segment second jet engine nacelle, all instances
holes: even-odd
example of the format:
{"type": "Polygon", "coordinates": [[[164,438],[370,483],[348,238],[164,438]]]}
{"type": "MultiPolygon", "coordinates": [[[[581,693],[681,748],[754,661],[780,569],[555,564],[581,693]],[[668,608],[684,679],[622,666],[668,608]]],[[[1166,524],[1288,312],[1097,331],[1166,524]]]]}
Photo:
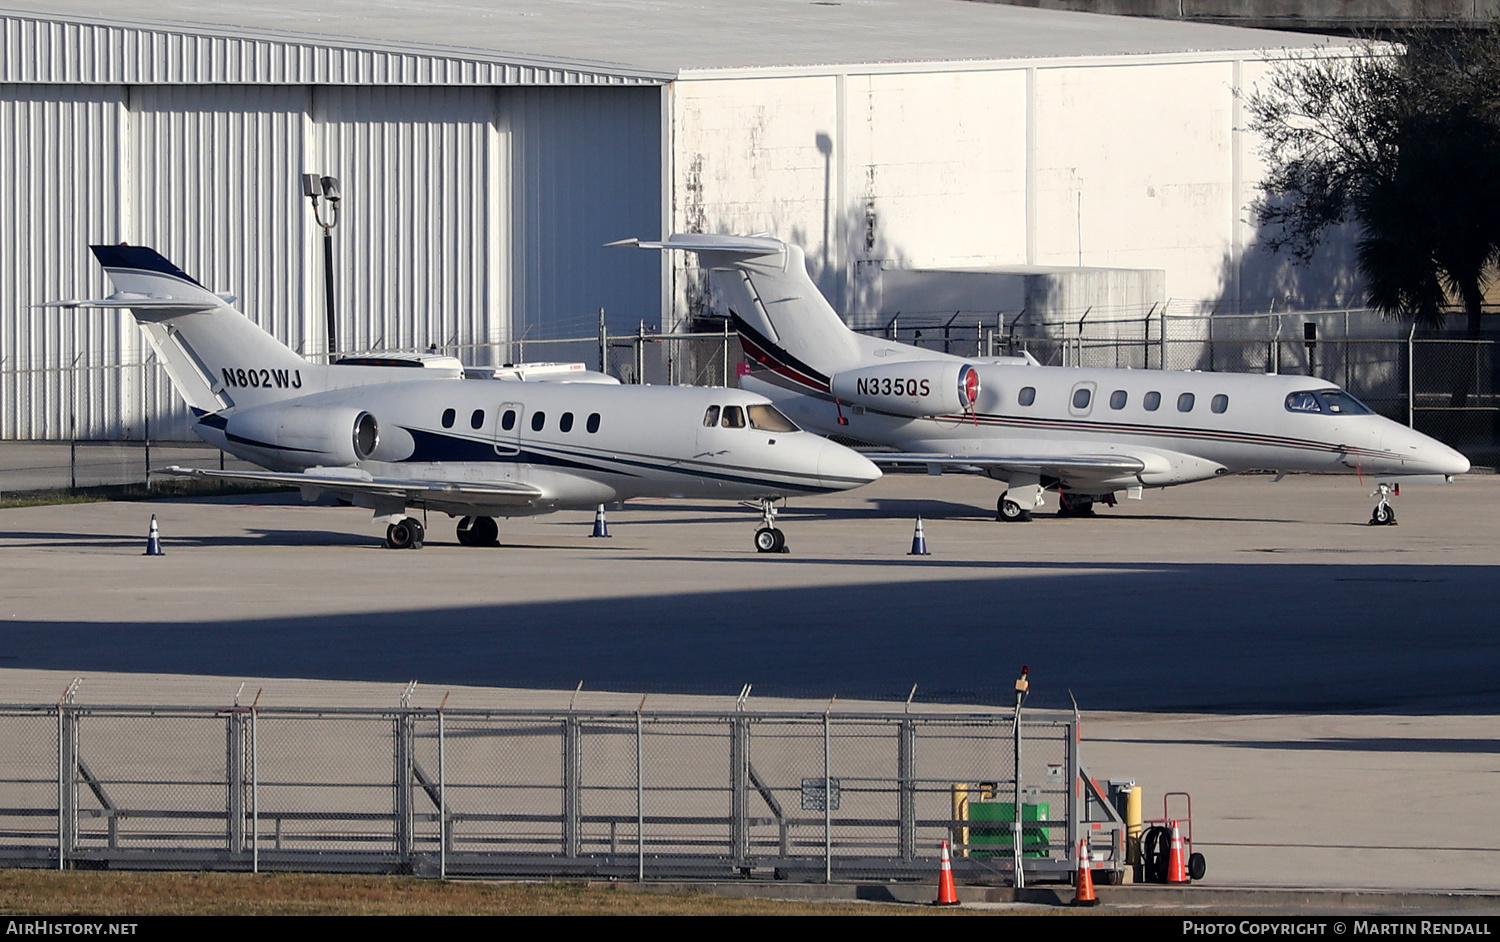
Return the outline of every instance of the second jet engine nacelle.
{"type": "Polygon", "coordinates": [[[381,427],[373,414],[351,406],[304,406],[273,404],[237,412],[228,418],[224,431],[232,442],[262,448],[274,454],[280,463],[291,467],[348,466],[377,455],[381,445],[381,427]]]}
{"type": "Polygon", "coordinates": [[[979,396],[980,382],[978,373],[971,365],[959,362],[917,360],[862,368],[834,374],[830,382],[831,393],[839,400],[894,414],[916,417],[962,413],[971,409],[979,396]]]}

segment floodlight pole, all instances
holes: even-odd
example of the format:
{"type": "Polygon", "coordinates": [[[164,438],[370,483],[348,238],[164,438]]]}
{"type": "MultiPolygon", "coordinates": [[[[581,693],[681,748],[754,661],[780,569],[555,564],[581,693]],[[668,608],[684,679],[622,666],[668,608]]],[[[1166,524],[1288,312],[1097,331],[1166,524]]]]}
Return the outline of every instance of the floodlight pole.
{"type": "Polygon", "coordinates": [[[335,305],[332,230],[337,224],[341,195],[337,178],[307,173],[302,175],[303,193],[311,199],[316,222],[324,229],[325,309],[328,353],[331,359],[336,350],[336,309],[335,305]],[[329,207],[328,220],[324,219],[319,201],[321,195],[329,207]]]}

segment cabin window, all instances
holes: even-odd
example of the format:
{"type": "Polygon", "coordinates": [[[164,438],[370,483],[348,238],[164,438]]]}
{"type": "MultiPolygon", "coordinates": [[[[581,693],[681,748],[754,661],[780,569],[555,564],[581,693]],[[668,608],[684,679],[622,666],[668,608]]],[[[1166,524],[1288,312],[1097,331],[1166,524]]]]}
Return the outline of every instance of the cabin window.
{"type": "Polygon", "coordinates": [[[799,431],[798,427],[789,419],[773,406],[766,404],[749,405],[746,410],[751,427],[758,430],[771,432],[786,433],[799,431]]]}
{"type": "Polygon", "coordinates": [[[1193,393],[1183,393],[1178,397],[1177,404],[1177,408],[1179,412],[1191,412],[1194,407],[1195,397],[1193,393]]]}
{"type": "Polygon", "coordinates": [[[1161,394],[1156,391],[1150,391],[1144,397],[1143,402],[1143,406],[1146,411],[1154,412],[1159,408],[1161,401],[1161,394]]]}
{"type": "Polygon", "coordinates": [[[1075,390],[1072,401],[1074,408],[1078,410],[1084,410],[1088,408],[1091,400],[1091,390],[1086,387],[1075,390]]]}
{"type": "Polygon", "coordinates": [[[1128,395],[1126,391],[1122,390],[1116,390],[1111,394],[1110,403],[1111,410],[1120,410],[1124,408],[1128,401],[1128,395]]]}
{"type": "Polygon", "coordinates": [[[720,407],[716,405],[711,405],[706,410],[703,422],[703,427],[714,427],[718,425],[720,413],[720,407]]]}
{"type": "Polygon", "coordinates": [[[1034,387],[1027,386],[1020,389],[1018,395],[1018,402],[1020,406],[1027,407],[1032,406],[1035,400],[1036,391],[1034,387]]]}
{"type": "Polygon", "coordinates": [[[571,431],[574,421],[574,415],[570,412],[566,412],[560,417],[559,424],[560,432],[567,433],[571,431]]]}
{"type": "Polygon", "coordinates": [[[1357,414],[1372,414],[1373,410],[1353,396],[1337,388],[1313,391],[1299,391],[1288,395],[1285,401],[1286,411],[1304,413],[1357,414]]]}
{"type": "Polygon", "coordinates": [[[481,408],[480,410],[474,410],[470,419],[471,428],[476,430],[481,429],[484,423],[485,413],[481,408]]]}
{"type": "Polygon", "coordinates": [[[514,409],[510,409],[503,414],[501,423],[504,430],[509,431],[513,430],[516,424],[517,414],[514,409]]]}
{"type": "Polygon", "coordinates": [[[730,406],[723,407],[721,423],[723,427],[730,428],[744,428],[746,423],[743,411],[739,406],[730,406]]]}
{"type": "Polygon", "coordinates": [[[456,410],[452,408],[448,408],[442,413],[441,422],[443,428],[452,428],[456,420],[456,410]]]}
{"type": "Polygon", "coordinates": [[[1338,414],[1373,414],[1373,410],[1355,397],[1345,391],[1336,389],[1318,391],[1317,395],[1323,405],[1325,411],[1338,414]]]}
{"type": "Polygon", "coordinates": [[[1211,411],[1217,414],[1222,414],[1226,412],[1229,402],[1229,397],[1225,394],[1216,394],[1211,401],[1211,411]]]}
{"type": "Polygon", "coordinates": [[[533,413],[531,421],[531,427],[534,432],[540,432],[544,428],[545,422],[545,413],[542,411],[537,411],[533,413]]]}
{"type": "Polygon", "coordinates": [[[592,413],[588,418],[586,422],[586,428],[589,433],[596,433],[600,425],[600,413],[592,413]]]}

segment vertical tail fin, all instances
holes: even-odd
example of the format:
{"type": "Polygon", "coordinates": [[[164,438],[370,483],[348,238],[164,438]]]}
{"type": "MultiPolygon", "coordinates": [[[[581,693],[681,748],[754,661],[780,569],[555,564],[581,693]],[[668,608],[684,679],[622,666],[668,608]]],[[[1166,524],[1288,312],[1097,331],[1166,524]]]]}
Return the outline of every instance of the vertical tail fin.
{"type": "Polygon", "coordinates": [[[771,237],[677,234],[662,242],[626,241],[612,244],[656,249],[696,252],[705,268],[731,273],[719,283],[748,356],[795,382],[814,390],[826,392],[830,375],[860,365],[865,357],[863,339],[849,330],[819,291],[808,273],[802,248],[771,237]]]}
{"type": "Polygon", "coordinates": [[[63,302],[66,306],[129,309],[165,366],[174,386],[191,407],[208,413],[232,407],[256,405],[307,394],[323,386],[323,367],[312,365],[233,308],[221,296],[212,293],[155,250],[139,246],[99,245],[90,247],[116,288],[114,296],[97,301],[63,302]]]}

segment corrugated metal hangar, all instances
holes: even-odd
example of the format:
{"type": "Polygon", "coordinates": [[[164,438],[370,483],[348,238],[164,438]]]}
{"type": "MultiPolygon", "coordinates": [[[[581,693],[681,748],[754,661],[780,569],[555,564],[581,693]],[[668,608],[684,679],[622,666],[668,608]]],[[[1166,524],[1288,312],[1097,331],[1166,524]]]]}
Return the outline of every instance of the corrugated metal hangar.
{"type": "Polygon", "coordinates": [[[210,288],[235,294],[247,315],[308,356],[324,351],[321,232],[298,183],[305,171],[339,177],[345,198],[335,241],[341,350],[445,348],[477,364],[507,357],[509,340],[591,335],[603,306],[616,333],[646,323],[670,329],[708,305],[692,260],[605,249],[607,240],[682,231],[765,231],[802,243],[822,289],[854,321],[880,314],[885,270],[1058,266],[1162,270],[1169,296],[1236,300],[1259,166],[1236,97],[1286,49],[1313,50],[1320,37],[942,0],[758,0],[753,4],[683,0],[436,0],[419,4],[360,0],[201,2],[183,8],[124,0],[0,0],[0,242],[0,438],[139,437],[149,412],[153,437],[188,437],[183,404],[138,365],[148,353],[127,315],[35,308],[40,302],[108,293],[87,244],[122,241],[155,246],[210,288]]]}

